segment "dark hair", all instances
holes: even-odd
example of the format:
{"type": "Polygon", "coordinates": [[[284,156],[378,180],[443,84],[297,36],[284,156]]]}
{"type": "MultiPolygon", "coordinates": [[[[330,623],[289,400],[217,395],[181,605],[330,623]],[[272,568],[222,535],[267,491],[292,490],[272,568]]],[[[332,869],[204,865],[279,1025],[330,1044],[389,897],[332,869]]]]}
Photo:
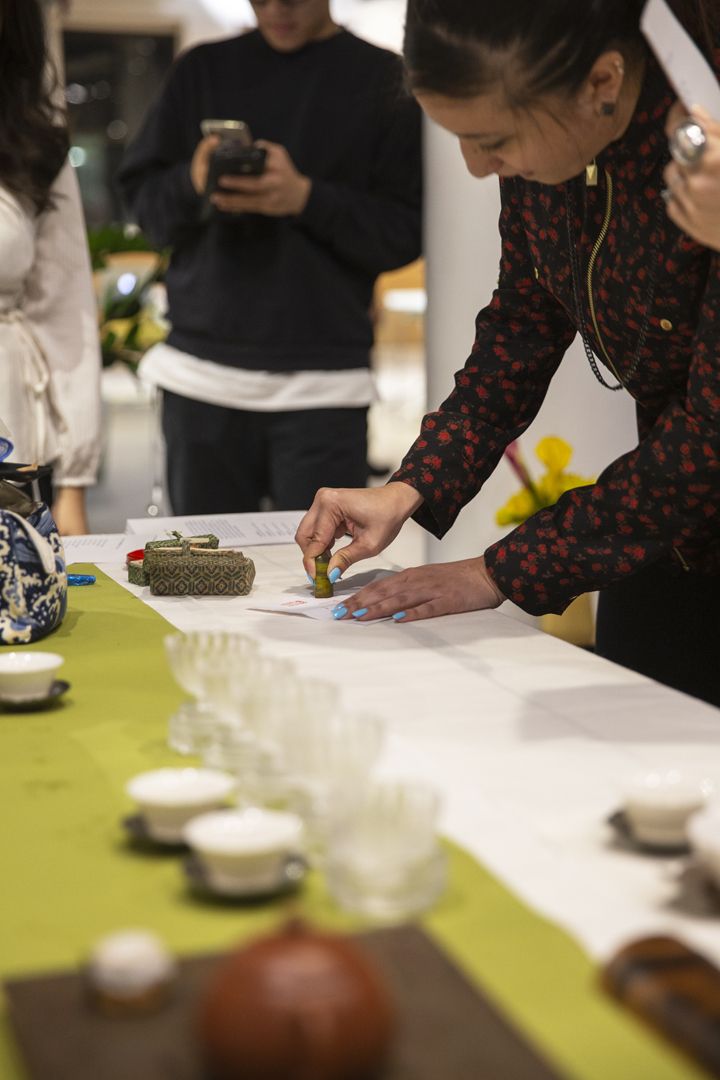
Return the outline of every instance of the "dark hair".
{"type": "MultiPolygon", "coordinates": [[[[434,92],[455,98],[471,97],[502,84],[509,101],[516,106],[550,92],[573,93],[579,89],[598,57],[610,49],[620,50],[629,66],[641,60],[646,47],[638,23],[646,0],[409,0],[405,32],[404,55],[410,88],[434,92]]],[[[711,52],[720,24],[715,0],[669,0],[672,7],[697,40],[711,52]]]]}
{"type": "Polygon", "coordinates": [[[712,55],[718,47],[720,39],[720,10],[716,0],[668,0],[669,4],[694,38],[704,47],[708,55],[712,55]]]}
{"type": "Polygon", "coordinates": [[[68,152],[68,134],[65,126],[58,123],[59,113],[52,103],[48,59],[43,14],[38,0],[0,0],[0,182],[13,192],[30,200],[38,213],[50,205],[50,189],[62,167],[68,152]]]}

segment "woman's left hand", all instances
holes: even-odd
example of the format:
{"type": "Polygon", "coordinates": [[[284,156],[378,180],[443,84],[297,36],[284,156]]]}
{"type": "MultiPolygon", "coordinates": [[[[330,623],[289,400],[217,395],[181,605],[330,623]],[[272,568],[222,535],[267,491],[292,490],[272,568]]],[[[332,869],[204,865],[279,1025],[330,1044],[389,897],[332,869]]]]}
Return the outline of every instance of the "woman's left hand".
{"type": "Polygon", "coordinates": [[[499,607],[506,599],[494,583],[485,566],[484,557],[450,563],[428,565],[409,569],[371,584],[347,600],[341,600],[332,611],[337,619],[357,619],[363,622],[390,616],[397,621],[405,623],[442,615],[499,607]]]}
{"type": "MultiPolygon", "coordinates": [[[[667,214],[677,226],[699,243],[720,251],[720,124],[704,109],[695,106],[692,116],[702,127],[707,139],[707,149],[699,164],[691,167],[683,167],[674,161],[669,164],[665,172],[666,187],[671,194],[667,207],[667,214]]],[[[669,113],[666,131],[670,137],[687,116],[686,109],[678,102],[669,113]]]]}
{"type": "Polygon", "coordinates": [[[61,536],[84,535],[90,533],[85,510],[85,492],[83,488],[61,487],[56,490],[55,498],[51,510],[52,515],[61,536]]]}

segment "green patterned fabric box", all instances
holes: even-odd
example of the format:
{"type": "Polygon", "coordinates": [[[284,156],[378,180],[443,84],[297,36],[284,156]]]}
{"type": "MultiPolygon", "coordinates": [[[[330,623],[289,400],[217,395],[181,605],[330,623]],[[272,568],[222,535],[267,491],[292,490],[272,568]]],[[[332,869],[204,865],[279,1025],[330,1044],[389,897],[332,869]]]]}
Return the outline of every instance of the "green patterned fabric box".
{"type": "Polygon", "coordinates": [[[183,537],[180,532],[175,531],[168,535],[168,539],[147,542],[145,546],[145,552],[158,548],[179,547],[184,543],[189,543],[193,546],[202,548],[219,549],[219,538],[211,534],[207,534],[199,536],[183,537]]]}
{"type": "MultiPolygon", "coordinates": [[[[150,551],[156,549],[180,548],[185,541],[195,547],[209,549],[219,549],[219,539],[212,534],[183,538],[181,533],[175,531],[164,540],[147,542],[144,550],[146,554],[150,551]]],[[[145,563],[145,557],[143,560],[133,561],[128,566],[128,583],[143,587],[148,586],[150,582],[145,563]]]]}
{"type": "Polygon", "coordinates": [[[199,548],[188,540],[183,540],[181,547],[156,547],[146,552],[143,563],[143,569],[148,578],[152,595],[214,595],[237,596],[246,595],[250,592],[256,573],[254,563],[238,550],[199,548]]]}
{"type": "Polygon", "coordinates": [[[128,565],[128,583],[143,587],[148,585],[149,581],[146,573],[144,569],[144,560],[131,561],[128,565]]]}

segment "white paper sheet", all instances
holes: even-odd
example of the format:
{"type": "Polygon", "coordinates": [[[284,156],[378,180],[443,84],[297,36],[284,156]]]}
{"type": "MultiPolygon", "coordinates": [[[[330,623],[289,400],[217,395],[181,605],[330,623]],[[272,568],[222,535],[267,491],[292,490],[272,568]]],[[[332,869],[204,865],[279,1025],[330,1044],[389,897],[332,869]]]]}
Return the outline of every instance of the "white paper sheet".
{"type": "Polygon", "coordinates": [[[669,80],[688,111],[695,105],[703,106],[715,119],[720,120],[720,86],[712,69],[698,47],[664,0],[649,0],[642,15],[641,28],[669,80]]]}
{"type": "Polygon", "coordinates": [[[385,621],[389,618],[362,622],[355,619],[343,620],[336,620],[331,612],[344,597],[346,599],[373,582],[393,575],[393,571],[380,569],[355,574],[336,584],[333,597],[328,599],[315,599],[311,585],[300,589],[288,591],[278,596],[260,600],[247,605],[254,610],[294,615],[303,615],[316,620],[335,623],[342,626],[352,625],[367,626],[377,622],[385,621]]]}
{"type": "Polygon", "coordinates": [[[293,543],[298,526],[306,511],[277,511],[264,513],[230,514],[217,514],[180,517],[128,519],[126,523],[126,531],[131,534],[140,534],[152,539],[162,539],[175,529],[187,536],[200,535],[211,533],[219,538],[221,547],[232,547],[237,545],[254,546],[293,543]],[[148,530],[154,531],[151,537],[148,530]]]}
{"type": "Polygon", "coordinates": [[[67,566],[74,563],[125,561],[125,557],[129,551],[142,547],[149,537],[144,536],[122,534],[100,534],[62,537],[67,566]]]}

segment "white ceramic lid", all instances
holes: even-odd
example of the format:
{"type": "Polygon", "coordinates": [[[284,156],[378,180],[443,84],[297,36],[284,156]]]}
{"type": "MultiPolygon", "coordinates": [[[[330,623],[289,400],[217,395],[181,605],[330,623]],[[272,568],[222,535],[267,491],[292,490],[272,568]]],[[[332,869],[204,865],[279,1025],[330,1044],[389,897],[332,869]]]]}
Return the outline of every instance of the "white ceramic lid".
{"type": "Polygon", "coordinates": [[[219,811],[201,815],[191,820],[183,830],[184,839],[192,848],[209,853],[235,855],[268,853],[283,850],[296,850],[303,833],[303,821],[295,814],[279,811],[252,808],[244,811],[219,811]]]}
{"type": "Polygon", "coordinates": [[[128,994],[170,979],[174,973],[175,962],[161,940],[151,932],[140,929],[119,931],[98,941],[93,949],[90,960],[90,971],[93,982],[100,989],[121,994],[128,994]]]}
{"type": "Polygon", "coordinates": [[[0,674],[10,674],[37,673],[54,669],[64,664],[64,658],[57,654],[45,652],[18,652],[0,653],[0,674]]]}
{"type": "Polygon", "coordinates": [[[220,801],[228,797],[236,786],[235,778],[226,773],[216,770],[201,768],[163,768],[136,775],[126,785],[126,793],[138,803],[145,805],[166,806],[203,805],[216,799],[220,801]]]}

